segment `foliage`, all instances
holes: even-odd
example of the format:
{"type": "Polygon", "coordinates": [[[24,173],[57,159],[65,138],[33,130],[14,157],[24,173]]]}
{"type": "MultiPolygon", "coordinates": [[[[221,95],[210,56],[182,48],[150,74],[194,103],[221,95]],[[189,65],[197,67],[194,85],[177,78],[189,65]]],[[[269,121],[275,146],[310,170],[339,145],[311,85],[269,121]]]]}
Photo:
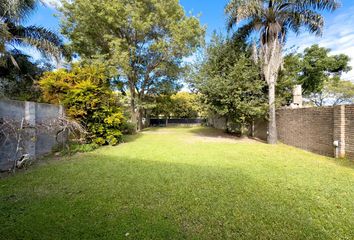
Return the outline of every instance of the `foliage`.
{"type": "Polygon", "coordinates": [[[350,71],[352,69],[349,65],[350,58],[344,54],[335,55],[331,54],[331,50],[320,46],[316,44],[308,48],[306,48],[302,54],[297,54],[291,53],[285,57],[284,66],[281,76],[281,81],[288,82],[291,84],[298,84],[302,85],[303,93],[306,94],[316,93],[321,91],[325,83],[331,80],[338,81],[342,73],[350,71]]]}
{"type": "Polygon", "coordinates": [[[193,93],[183,92],[179,92],[172,95],[161,95],[154,98],[154,102],[151,115],[155,117],[159,117],[161,115],[167,118],[197,118],[200,114],[201,109],[200,108],[200,104],[198,95],[193,93]]]}
{"type": "Polygon", "coordinates": [[[10,49],[14,47],[34,47],[45,56],[50,56],[55,57],[58,61],[64,51],[62,40],[53,32],[42,27],[36,26],[26,26],[22,24],[36,8],[38,1],[36,0],[2,0],[0,4],[0,53],[3,55],[7,55],[11,58],[14,65],[17,66],[15,59],[11,56],[11,52],[7,52],[10,45],[10,49]]]}
{"type": "Polygon", "coordinates": [[[43,98],[46,102],[58,104],[63,104],[66,108],[66,112],[68,116],[78,120],[85,126],[90,134],[90,139],[95,143],[100,145],[107,144],[114,145],[121,141],[122,133],[120,129],[125,120],[119,102],[117,95],[110,90],[107,70],[103,65],[88,65],[84,66],[74,65],[70,71],[64,69],[60,69],[54,72],[46,72],[39,82],[39,84],[43,92],[43,98]]]}
{"type": "Polygon", "coordinates": [[[288,53],[284,58],[283,66],[279,73],[279,77],[277,82],[276,95],[277,102],[278,106],[290,105],[293,100],[293,89],[295,85],[300,84],[298,78],[302,71],[302,65],[301,63],[300,54],[294,53],[288,53]]]}
{"type": "Polygon", "coordinates": [[[198,117],[199,107],[198,96],[195,94],[190,93],[186,92],[179,92],[171,96],[172,104],[173,102],[172,108],[173,106],[172,112],[172,116],[176,118],[196,118],[198,117]]]}
{"type": "Polygon", "coordinates": [[[250,37],[254,33],[259,34],[259,59],[263,75],[268,85],[269,116],[268,135],[268,143],[273,144],[277,143],[276,115],[275,110],[276,105],[275,94],[275,86],[278,79],[278,73],[281,67],[283,60],[283,49],[289,32],[292,31],[298,35],[304,28],[310,32],[319,35],[323,32],[324,19],[320,11],[327,10],[333,11],[340,6],[338,0],[306,0],[302,1],[260,0],[251,0],[247,1],[241,0],[230,0],[226,6],[225,11],[228,16],[228,23],[229,31],[235,25],[242,21],[243,25],[237,30],[236,34],[244,38],[250,37]]]}
{"type": "Polygon", "coordinates": [[[167,94],[165,95],[159,94],[161,95],[153,96],[149,96],[149,102],[150,104],[146,106],[151,112],[151,117],[158,118],[161,116],[164,118],[170,118],[172,113],[171,112],[172,107],[173,103],[172,102],[171,95],[167,94]]]}
{"type": "Polygon", "coordinates": [[[343,104],[350,104],[354,103],[354,85],[352,82],[348,81],[339,80],[337,81],[331,80],[324,82],[324,86],[320,92],[313,93],[308,96],[309,101],[317,106],[332,105],[334,105],[332,106],[343,104]]]}
{"type": "Polygon", "coordinates": [[[180,74],[183,69],[181,64],[183,58],[190,55],[203,42],[204,31],[196,17],[187,17],[178,0],[138,0],[134,1],[120,0],[113,1],[109,0],[77,0],[70,3],[64,3],[63,8],[62,31],[70,40],[70,48],[84,58],[100,58],[118,69],[117,84],[125,91],[130,91],[131,101],[130,100],[132,122],[140,121],[137,128],[141,128],[143,107],[146,95],[165,93],[176,90],[180,74]]]}
{"type": "Polygon", "coordinates": [[[226,118],[230,124],[235,123],[239,126],[238,130],[243,135],[247,133],[247,124],[256,118],[263,117],[266,110],[266,101],[264,94],[265,82],[260,78],[258,67],[250,58],[251,54],[246,48],[246,44],[229,40],[224,40],[220,37],[214,36],[212,42],[208,47],[206,51],[206,59],[202,62],[192,80],[192,85],[196,90],[202,94],[202,101],[208,110],[226,118]]]}
{"type": "Polygon", "coordinates": [[[30,58],[22,53],[18,49],[31,47],[37,50],[44,56],[48,58],[53,57],[58,61],[64,52],[64,48],[62,40],[54,32],[39,26],[28,26],[25,23],[31,13],[35,11],[38,1],[36,0],[1,0],[0,3],[0,88],[0,96],[8,97],[12,99],[37,101],[39,97],[39,92],[33,83],[42,73],[47,67],[39,63],[32,63],[30,58]]]}
{"type": "Polygon", "coordinates": [[[4,64],[0,64],[0,96],[2,96],[16,100],[32,101],[36,101],[40,99],[40,90],[36,87],[35,82],[42,75],[44,71],[48,71],[51,70],[51,65],[44,62],[37,62],[33,63],[30,57],[21,53],[17,51],[11,51],[10,53],[13,59],[16,61],[18,68],[13,65],[9,55],[4,55],[0,60],[4,64]]]}
{"type": "Polygon", "coordinates": [[[291,53],[285,56],[283,68],[280,72],[277,90],[277,95],[282,102],[282,104],[287,104],[291,102],[292,95],[291,93],[294,85],[302,85],[303,94],[306,96],[311,96],[320,95],[326,85],[338,82],[343,72],[351,71],[349,64],[350,59],[346,54],[335,55],[331,54],[330,49],[320,47],[316,44],[310,47],[305,49],[303,53],[291,53]]]}
{"type": "Polygon", "coordinates": [[[284,240],[303,239],[353,239],[354,205],[354,162],[324,157],[284,145],[270,146],[259,142],[241,141],[226,139],[226,144],[219,136],[224,134],[214,129],[200,128],[154,128],[144,134],[133,136],[134,140],[118,147],[105,147],[92,152],[76,155],[37,166],[29,172],[0,180],[0,237],[8,240],[23,239],[26,232],[26,239],[69,239],[73,240],[88,239],[240,239],[280,239],[284,240]]]}
{"type": "Polygon", "coordinates": [[[331,78],[339,79],[342,72],[346,72],[352,69],[348,65],[350,60],[348,56],[344,54],[337,55],[333,55],[329,56],[330,49],[322,48],[317,45],[313,45],[312,47],[305,49],[304,54],[302,60],[302,72],[298,79],[302,85],[304,94],[307,94],[320,91],[323,86],[323,84],[331,78]]]}
{"type": "Polygon", "coordinates": [[[59,152],[61,156],[70,155],[74,155],[72,154],[78,153],[91,152],[95,150],[99,147],[99,145],[95,143],[81,144],[83,143],[70,142],[72,143],[68,143],[67,148],[62,148],[58,149],[59,152]]]}
{"type": "Polygon", "coordinates": [[[121,130],[123,134],[126,134],[131,135],[136,133],[136,128],[135,124],[134,124],[130,122],[124,121],[121,127],[121,130]]]}

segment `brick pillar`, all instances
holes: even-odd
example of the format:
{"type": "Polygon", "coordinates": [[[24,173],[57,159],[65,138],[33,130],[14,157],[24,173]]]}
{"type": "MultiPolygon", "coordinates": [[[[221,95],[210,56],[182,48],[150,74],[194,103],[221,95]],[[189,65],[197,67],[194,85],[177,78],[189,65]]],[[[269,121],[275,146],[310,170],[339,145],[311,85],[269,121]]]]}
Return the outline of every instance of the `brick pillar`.
{"type": "Polygon", "coordinates": [[[341,105],[339,106],[335,106],[333,111],[334,117],[333,116],[334,122],[334,127],[333,140],[338,142],[338,147],[335,151],[334,155],[337,157],[341,158],[345,157],[345,105],[341,105]]]}
{"type": "Polygon", "coordinates": [[[36,104],[33,102],[25,102],[25,117],[23,137],[24,153],[28,153],[30,158],[35,158],[36,156],[36,108],[36,104]]]}

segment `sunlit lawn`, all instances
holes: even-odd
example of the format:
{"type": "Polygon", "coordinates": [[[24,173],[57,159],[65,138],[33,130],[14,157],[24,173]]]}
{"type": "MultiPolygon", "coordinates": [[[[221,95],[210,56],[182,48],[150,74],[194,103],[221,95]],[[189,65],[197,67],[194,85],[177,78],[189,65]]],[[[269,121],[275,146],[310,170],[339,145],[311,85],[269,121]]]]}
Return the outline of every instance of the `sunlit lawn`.
{"type": "Polygon", "coordinates": [[[354,164],[344,160],[334,160],[283,145],[271,146],[259,142],[234,140],[226,138],[214,130],[202,128],[160,128],[146,131],[142,134],[132,137],[124,144],[114,147],[105,147],[90,153],[80,154],[62,159],[53,159],[32,168],[26,172],[0,180],[0,239],[354,239],[354,164]]]}

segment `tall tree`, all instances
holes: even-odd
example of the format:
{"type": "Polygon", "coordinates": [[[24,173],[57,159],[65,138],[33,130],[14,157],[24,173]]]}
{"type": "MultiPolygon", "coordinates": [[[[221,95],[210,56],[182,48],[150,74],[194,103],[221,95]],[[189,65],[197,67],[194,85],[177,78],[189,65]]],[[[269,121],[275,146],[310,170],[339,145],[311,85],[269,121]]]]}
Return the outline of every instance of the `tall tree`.
{"type": "Polygon", "coordinates": [[[225,118],[230,131],[237,131],[242,135],[247,135],[248,124],[257,118],[264,117],[266,106],[266,101],[264,94],[265,82],[261,79],[257,65],[251,59],[251,53],[244,42],[233,39],[224,39],[218,36],[214,36],[211,42],[207,47],[205,57],[191,78],[191,86],[201,94],[201,100],[207,111],[212,114],[216,114],[225,118]]]}
{"type": "Polygon", "coordinates": [[[339,7],[339,2],[336,0],[231,0],[226,6],[225,11],[229,17],[228,22],[229,30],[241,21],[245,21],[245,24],[238,30],[241,34],[249,36],[253,32],[259,33],[259,40],[262,71],[265,79],[268,85],[268,92],[269,110],[268,143],[273,144],[277,144],[277,135],[275,105],[275,88],[279,70],[282,64],[282,52],[288,32],[292,31],[298,34],[304,26],[309,32],[321,35],[324,24],[324,20],[319,11],[326,10],[333,11],[339,7]]]}
{"type": "Polygon", "coordinates": [[[305,97],[321,94],[324,87],[328,87],[328,84],[338,83],[341,77],[342,73],[350,71],[351,67],[349,65],[350,59],[346,54],[332,55],[329,48],[319,47],[316,43],[310,47],[306,48],[303,53],[290,53],[285,56],[282,70],[280,71],[277,86],[277,96],[278,100],[281,100],[282,104],[290,104],[292,97],[292,90],[295,85],[302,85],[302,90],[305,97]]]}
{"type": "Polygon", "coordinates": [[[19,47],[34,47],[45,56],[51,56],[59,60],[59,59],[63,52],[63,44],[61,39],[54,33],[42,27],[34,26],[23,26],[24,22],[36,8],[38,1],[36,0],[2,0],[0,3],[0,52],[1,56],[8,55],[11,59],[14,65],[18,67],[14,58],[13,58],[9,49],[13,49],[19,47]]]}
{"type": "Polygon", "coordinates": [[[344,54],[334,55],[330,54],[331,49],[324,48],[317,45],[313,45],[312,47],[306,48],[303,55],[300,55],[301,70],[298,74],[297,82],[303,86],[303,91],[304,95],[313,93],[320,92],[326,82],[330,82],[331,80],[338,81],[340,78],[343,72],[347,72],[351,70],[351,68],[349,65],[350,57],[344,54]]]}
{"type": "Polygon", "coordinates": [[[197,118],[199,115],[201,109],[197,94],[182,91],[172,95],[162,95],[158,96],[153,99],[153,104],[151,104],[151,115],[158,118],[161,114],[166,118],[197,118]]]}
{"type": "Polygon", "coordinates": [[[183,58],[190,55],[202,43],[205,29],[201,27],[198,19],[194,17],[187,17],[178,0],[77,0],[70,3],[66,2],[61,10],[63,14],[62,31],[71,41],[71,48],[83,58],[92,59],[96,57],[102,58],[108,63],[117,68],[121,81],[130,92],[131,100],[130,99],[132,122],[137,124],[138,129],[142,128],[143,103],[147,94],[153,94],[172,85],[177,81],[182,70],[181,65],[183,58]]]}

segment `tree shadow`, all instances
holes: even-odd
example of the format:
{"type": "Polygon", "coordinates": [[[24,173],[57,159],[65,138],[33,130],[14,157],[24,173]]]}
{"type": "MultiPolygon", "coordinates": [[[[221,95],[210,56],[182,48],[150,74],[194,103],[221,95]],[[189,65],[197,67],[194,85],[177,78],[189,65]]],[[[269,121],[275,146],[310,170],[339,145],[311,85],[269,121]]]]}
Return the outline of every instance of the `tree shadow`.
{"type": "Polygon", "coordinates": [[[202,127],[198,128],[194,128],[189,131],[197,136],[209,138],[223,138],[232,140],[244,140],[248,139],[251,140],[255,140],[257,139],[250,138],[247,136],[241,137],[236,134],[234,134],[228,133],[223,130],[218,129],[210,127],[202,127]]]}
{"type": "Polygon", "coordinates": [[[143,136],[142,133],[138,132],[133,134],[127,135],[123,135],[123,143],[126,143],[133,142],[142,137],[143,136]]]}
{"type": "MultiPolygon", "coordinates": [[[[314,188],[306,191],[300,186],[289,185],[289,180],[280,178],[269,182],[266,175],[258,176],[238,167],[228,167],[197,165],[184,163],[162,162],[156,160],[114,156],[100,152],[100,154],[90,154],[90,158],[82,159],[81,164],[64,164],[53,169],[40,169],[50,173],[50,177],[38,171],[18,178],[19,186],[8,191],[1,200],[0,213],[4,226],[0,232],[4,239],[14,239],[23,237],[23,231],[29,236],[45,236],[49,238],[73,239],[79,236],[85,239],[97,238],[120,239],[127,237],[135,239],[207,239],[211,237],[215,239],[258,239],[262,238],[299,239],[312,238],[329,239],[328,233],[339,227],[346,229],[345,220],[331,219],[336,212],[339,217],[340,209],[333,205],[319,204],[318,199],[319,192],[314,188]],[[312,207],[320,212],[308,211],[312,207]],[[16,221],[9,221],[15,217],[16,221]]],[[[331,190],[341,191],[339,187],[331,190]]]]}

